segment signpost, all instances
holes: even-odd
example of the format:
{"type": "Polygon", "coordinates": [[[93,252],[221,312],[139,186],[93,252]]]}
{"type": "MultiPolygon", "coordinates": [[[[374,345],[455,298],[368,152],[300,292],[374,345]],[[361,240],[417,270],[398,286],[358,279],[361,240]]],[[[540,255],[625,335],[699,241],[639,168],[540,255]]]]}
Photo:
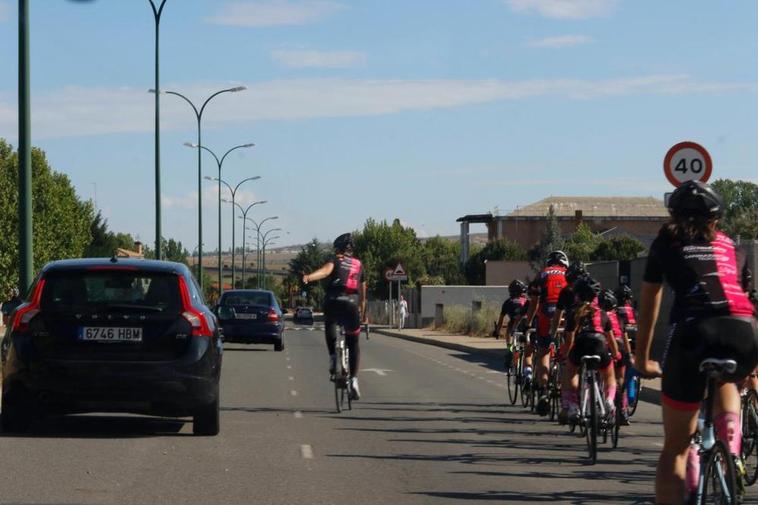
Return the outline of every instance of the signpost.
{"type": "Polygon", "coordinates": [[[708,181],[712,173],[712,160],[707,150],[702,146],[694,142],[688,141],[684,141],[672,146],[668,151],[664,159],[663,167],[665,175],[669,182],[676,187],[687,181],[696,180],[704,183],[708,181]]]}
{"type": "MultiPolygon", "coordinates": [[[[398,263],[396,267],[392,268],[387,268],[384,273],[384,277],[389,283],[389,298],[390,306],[392,306],[392,282],[397,281],[397,292],[398,308],[399,306],[401,282],[408,280],[408,276],[402,264],[398,263]]],[[[395,312],[394,307],[391,313],[394,317],[395,312]]],[[[390,325],[392,325],[394,321],[390,320],[390,325]]]]}

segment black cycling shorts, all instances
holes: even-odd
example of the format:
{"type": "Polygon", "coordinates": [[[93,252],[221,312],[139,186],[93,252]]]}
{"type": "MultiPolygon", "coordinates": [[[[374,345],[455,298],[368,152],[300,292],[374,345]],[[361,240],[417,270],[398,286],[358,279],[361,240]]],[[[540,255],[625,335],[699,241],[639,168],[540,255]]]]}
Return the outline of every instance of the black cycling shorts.
{"type": "Polygon", "coordinates": [[[736,373],[723,379],[730,382],[738,382],[748,375],[758,364],[758,334],[755,320],[751,318],[740,318],[739,317],[716,317],[674,325],[663,360],[662,401],[667,405],[678,410],[697,411],[705,395],[707,376],[698,369],[702,360],[708,358],[733,359],[739,364],[736,373]]]}
{"type": "Polygon", "coordinates": [[[582,365],[581,358],[585,356],[597,355],[601,358],[600,362],[588,361],[588,368],[597,369],[605,369],[610,365],[611,359],[606,340],[606,336],[600,333],[583,332],[575,336],[573,347],[569,353],[569,359],[574,365],[578,367],[582,365]]]}
{"type": "Polygon", "coordinates": [[[358,306],[359,299],[358,295],[341,295],[343,296],[330,297],[326,299],[324,307],[324,312],[326,331],[330,334],[330,330],[338,325],[342,325],[345,331],[345,335],[352,336],[359,335],[361,330],[360,310],[358,306]]]}

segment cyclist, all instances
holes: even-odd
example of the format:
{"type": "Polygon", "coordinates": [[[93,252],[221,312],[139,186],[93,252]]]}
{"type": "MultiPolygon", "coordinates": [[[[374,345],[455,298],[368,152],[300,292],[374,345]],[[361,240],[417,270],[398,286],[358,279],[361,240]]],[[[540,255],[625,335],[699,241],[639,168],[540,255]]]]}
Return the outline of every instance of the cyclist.
{"type": "Polygon", "coordinates": [[[366,283],[363,279],[362,262],[353,256],[354,245],[351,233],[346,233],[336,238],[333,244],[335,255],[320,268],[312,273],[304,275],[302,280],[305,284],[327,278],[328,282],[324,306],[326,343],[330,359],[330,374],[334,375],[336,367],[335,345],[337,336],[338,325],[342,325],[345,332],[345,340],[349,353],[349,364],[352,380],[353,399],[358,400],[360,396],[357,377],[359,368],[359,337],[361,329],[361,322],[365,320],[366,308],[366,283]]]}
{"type": "MultiPolygon", "coordinates": [[[[553,317],[551,323],[550,333],[556,341],[560,325],[567,311],[572,310],[575,306],[575,297],[573,289],[573,284],[581,277],[589,275],[583,262],[578,261],[570,264],[565,275],[567,285],[561,290],[553,317]]],[[[564,425],[567,423],[569,402],[571,394],[570,381],[570,376],[566,367],[562,367],[561,372],[561,409],[558,415],[558,420],[559,424],[564,425]]],[[[559,357],[562,362],[565,355],[566,346],[561,345],[559,357]]]]}
{"type": "Polygon", "coordinates": [[[560,293],[567,283],[565,277],[569,262],[567,255],[562,251],[557,250],[550,253],[547,258],[544,267],[536,280],[535,287],[531,297],[527,320],[530,325],[536,314],[537,320],[536,344],[537,360],[537,382],[539,390],[539,401],[536,409],[539,416],[546,416],[549,412],[549,401],[546,388],[548,379],[550,354],[549,350],[553,339],[550,332],[552,319],[555,312],[560,293]]]}
{"type": "Polygon", "coordinates": [[[633,296],[631,288],[628,285],[620,284],[614,293],[618,303],[616,311],[621,325],[621,329],[625,331],[630,341],[633,350],[634,351],[637,331],[637,314],[632,304],[633,296]]]}
{"type": "MultiPolygon", "coordinates": [[[[662,408],[664,443],[658,463],[656,477],[656,503],[680,504],[697,480],[697,468],[686,465],[691,438],[697,427],[698,411],[704,396],[706,377],[699,369],[700,362],[707,357],[730,358],[738,362],[738,370],[730,380],[739,380],[753,370],[758,362],[757,332],[752,306],[738,279],[738,267],[742,262],[732,240],[717,230],[718,221],[723,216],[724,205],[719,195],[709,186],[700,182],[688,181],[679,186],[670,197],[668,207],[671,218],[661,229],[650,250],[640,295],[640,314],[636,352],[636,367],[643,376],[660,376],[662,372],[659,363],[650,359],[651,342],[660,307],[664,279],[673,289],[675,297],[670,317],[672,329],[663,359],[662,408]]],[[[724,382],[718,388],[714,403],[714,423],[718,437],[724,441],[732,454],[738,454],[740,450],[739,394],[733,382],[724,382]]]]}
{"type": "Polygon", "coordinates": [[[510,298],[503,303],[498,321],[493,334],[495,337],[499,337],[501,331],[506,317],[508,317],[506,328],[506,348],[504,362],[507,369],[510,365],[513,358],[513,332],[519,322],[527,312],[529,302],[526,295],[527,285],[521,280],[515,279],[510,284],[508,288],[510,298]]]}
{"type": "MultiPolygon", "coordinates": [[[[612,290],[608,289],[601,292],[599,299],[599,303],[609,320],[617,346],[622,355],[622,359],[615,362],[615,371],[616,381],[618,389],[623,388],[627,362],[631,365],[632,354],[632,350],[629,338],[621,323],[617,313],[617,308],[618,302],[612,290]]],[[[628,398],[625,393],[621,398],[621,423],[625,426],[629,426],[628,405],[628,398]]]]}

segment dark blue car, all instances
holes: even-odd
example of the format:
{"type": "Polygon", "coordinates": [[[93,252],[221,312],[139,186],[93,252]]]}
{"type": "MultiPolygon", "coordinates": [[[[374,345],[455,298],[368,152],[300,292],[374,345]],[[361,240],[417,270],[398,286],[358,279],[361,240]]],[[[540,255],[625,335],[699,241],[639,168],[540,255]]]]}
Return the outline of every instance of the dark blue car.
{"type": "Polygon", "coordinates": [[[223,293],[216,309],[216,313],[222,328],[224,340],[230,343],[259,344],[273,344],[275,352],[284,350],[283,333],[284,326],[283,319],[283,312],[273,292],[266,290],[231,290],[223,293]]]}

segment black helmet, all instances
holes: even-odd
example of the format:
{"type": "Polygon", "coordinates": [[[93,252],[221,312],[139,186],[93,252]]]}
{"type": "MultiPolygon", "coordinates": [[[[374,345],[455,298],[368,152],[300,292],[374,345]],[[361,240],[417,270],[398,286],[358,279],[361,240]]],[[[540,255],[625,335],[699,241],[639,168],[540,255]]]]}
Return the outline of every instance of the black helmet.
{"type": "Polygon", "coordinates": [[[525,293],[527,289],[527,285],[522,281],[518,279],[514,279],[508,287],[509,295],[512,297],[517,297],[525,293]]]}
{"type": "Polygon", "coordinates": [[[596,280],[589,276],[580,277],[574,284],[573,289],[576,297],[583,302],[592,302],[597,297],[601,290],[601,286],[596,280]]]}
{"type": "Polygon", "coordinates": [[[572,284],[580,277],[588,275],[585,264],[580,261],[578,261],[571,264],[568,268],[565,275],[566,281],[572,284]]]}
{"type": "Polygon", "coordinates": [[[622,284],[617,288],[615,292],[615,296],[620,303],[624,303],[632,300],[633,296],[631,288],[627,284],[622,284]]]}
{"type": "Polygon", "coordinates": [[[563,251],[557,250],[550,253],[547,257],[545,262],[546,266],[557,265],[561,265],[566,268],[570,267],[569,266],[569,260],[566,254],[563,251]]]}
{"type": "Polygon", "coordinates": [[[721,196],[717,193],[707,184],[697,181],[686,181],[677,188],[670,196],[668,202],[668,209],[670,214],[674,217],[693,217],[718,218],[722,217],[724,209],[724,204],[721,196]]]}
{"type": "Polygon", "coordinates": [[[617,307],[618,303],[617,299],[612,290],[606,289],[599,294],[598,300],[602,309],[605,311],[609,311],[614,309],[617,307]]]}
{"type": "Polygon", "coordinates": [[[351,233],[346,233],[341,235],[334,240],[333,245],[334,249],[338,252],[344,252],[354,247],[353,239],[351,233]]]}

